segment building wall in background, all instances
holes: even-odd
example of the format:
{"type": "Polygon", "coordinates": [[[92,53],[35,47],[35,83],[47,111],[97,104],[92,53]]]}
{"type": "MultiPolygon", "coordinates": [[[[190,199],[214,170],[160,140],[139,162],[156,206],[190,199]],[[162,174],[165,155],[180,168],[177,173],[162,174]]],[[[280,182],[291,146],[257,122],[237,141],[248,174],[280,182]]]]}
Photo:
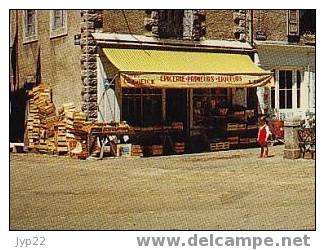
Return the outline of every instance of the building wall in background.
{"type": "Polygon", "coordinates": [[[81,108],[81,91],[82,83],[80,75],[80,59],[81,51],[79,46],[74,45],[74,35],[80,34],[80,11],[74,10],[67,11],[67,35],[50,38],[50,14],[48,10],[37,10],[37,20],[38,28],[36,41],[25,43],[23,41],[23,10],[11,10],[12,22],[12,31],[14,35],[16,31],[16,22],[18,22],[18,58],[19,80],[19,88],[23,88],[26,82],[36,80],[37,68],[38,61],[39,61],[41,76],[41,82],[49,84],[52,87],[54,104],[58,107],[67,102],[74,102],[77,107],[81,108]]]}

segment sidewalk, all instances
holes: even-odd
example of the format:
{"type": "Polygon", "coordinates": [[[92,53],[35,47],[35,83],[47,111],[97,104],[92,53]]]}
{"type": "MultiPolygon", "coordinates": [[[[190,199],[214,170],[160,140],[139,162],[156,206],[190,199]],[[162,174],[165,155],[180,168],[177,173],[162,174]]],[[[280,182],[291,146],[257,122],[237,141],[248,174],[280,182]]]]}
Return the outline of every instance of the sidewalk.
{"type": "Polygon", "coordinates": [[[10,154],[11,180],[10,186],[11,190],[11,229],[108,229],[112,230],[141,229],[155,230],[162,229],[195,229],[199,230],[260,229],[274,230],[279,229],[306,230],[315,228],[315,161],[302,159],[292,160],[283,159],[283,146],[270,147],[270,154],[275,156],[265,159],[258,158],[259,148],[186,155],[143,158],[121,158],[98,160],[75,160],[68,157],[61,157],[33,154],[10,154]]]}

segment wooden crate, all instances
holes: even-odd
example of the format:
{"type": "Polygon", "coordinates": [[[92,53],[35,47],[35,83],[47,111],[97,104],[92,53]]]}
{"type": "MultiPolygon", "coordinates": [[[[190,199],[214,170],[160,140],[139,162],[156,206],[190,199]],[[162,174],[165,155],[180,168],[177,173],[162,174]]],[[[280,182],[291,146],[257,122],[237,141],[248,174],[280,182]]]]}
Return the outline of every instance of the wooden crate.
{"type": "Polygon", "coordinates": [[[246,124],[238,124],[237,127],[238,130],[246,130],[246,124]]]}
{"type": "Polygon", "coordinates": [[[143,150],[141,145],[132,145],[131,148],[131,156],[143,156],[143,150]]]}
{"type": "Polygon", "coordinates": [[[247,130],[253,130],[258,128],[257,124],[248,124],[247,126],[247,130]]]}
{"type": "Polygon", "coordinates": [[[252,138],[240,138],[239,143],[242,144],[249,144],[250,143],[250,139],[252,138]]]}
{"type": "Polygon", "coordinates": [[[232,137],[228,137],[227,139],[230,145],[230,146],[235,145],[237,145],[239,142],[239,137],[238,136],[234,136],[232,137]]]}
{"type": "Polygon", "coordinates": [[[148,153],[153,156],[159,156],[163,155],[163,145],[151,145],[153,146],[149,146],[148,149],[148,153]]]}
{"type": "Polygon", "coordinates": [[[257,138],[249,138],[249,143],[257,143],[257,138]]]}
{"type": "Polygon", "coordinates": [[[174,152],[177,154],[183,154],[185,151],[185,143],[181,142],[175,142],[174,145],[174,152]]]}
{"type": "Polygon", "coordinates": [[[245,116],[245,111],[234,111],[233,114],[235,116],[245,116]]]}
{"type": "Polygon", "coordinates": [[[237,130],[237,124],[235,123],[228,123],[227,126],[227,131],[237,130]]]}
{"type": "Polygon", "coordinates": [[[181,122],[172,122],[171,125],[172,128],[175,129],[179,130],[183,130],[183,123],[181,122]]]}
{"type": "Polygon", "coordinates": [[[227,131],[234,131],[245,130],[246,128],[246,124],[234,123],[228,123],[227,126],[227,131]]]}
{"type": "Polygon", "coordinates": [[[215,151],[226,150],[230,149],[230,143],[228,142],[213,142],[215,143],[210,143],[210,151],[215,151]]]}

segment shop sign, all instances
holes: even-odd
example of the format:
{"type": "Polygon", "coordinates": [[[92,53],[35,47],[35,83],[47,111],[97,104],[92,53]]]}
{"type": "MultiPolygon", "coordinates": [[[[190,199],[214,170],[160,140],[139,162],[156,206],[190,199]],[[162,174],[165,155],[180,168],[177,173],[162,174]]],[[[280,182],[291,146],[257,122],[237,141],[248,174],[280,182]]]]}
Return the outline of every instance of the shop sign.
{"type": "Polygon", "coordinates": [[[209,74],[205,75],[189,74],[130,74],[120,73],[120,80],[122,87],[128,87],[137,88],[144,87],[167,88],[219,88],[217,87],[226,88],[243,88],[250,87],[273,86],[273,76],[270,74],[263,74],[259,75],[253,74],[209,74]]]}

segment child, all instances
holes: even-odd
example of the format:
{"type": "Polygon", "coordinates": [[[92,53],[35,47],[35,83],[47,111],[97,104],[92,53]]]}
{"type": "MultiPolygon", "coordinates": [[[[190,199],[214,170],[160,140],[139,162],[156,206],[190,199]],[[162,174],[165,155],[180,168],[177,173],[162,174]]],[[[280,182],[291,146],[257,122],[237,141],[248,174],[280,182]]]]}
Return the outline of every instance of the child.
{"type": "Polygon", "coordinates": [[[261,158],[264,157],[264,158],[268,157],[268,150],[267,141],[269,137],[271,134],[266,117],[262,117],[261,120],[262,125],[259,129],[258,134],[258,140],[257,138],[259,145],[260,143],[261,148],[261,152],[260,156],[261,158]]]}

